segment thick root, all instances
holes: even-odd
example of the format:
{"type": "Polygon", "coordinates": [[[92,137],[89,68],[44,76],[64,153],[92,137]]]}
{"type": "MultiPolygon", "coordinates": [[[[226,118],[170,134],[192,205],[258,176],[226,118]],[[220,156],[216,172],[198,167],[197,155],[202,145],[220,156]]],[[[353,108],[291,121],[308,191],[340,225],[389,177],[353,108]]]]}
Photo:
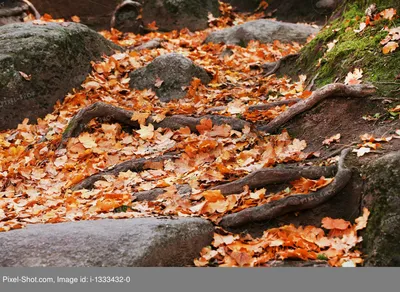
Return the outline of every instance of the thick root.
{"type": "Polygon", "coordinates": [[[258,130],[268,133],[274,133],[282,126],[290,120],[296,116],[310,109],[323,100],[330,97],[351,97],[358,98],[367,97],[374,94],[376,90],[375,86],[362,84],[356,85],[346,85],[339,83],[335,83],[333,84],[329,84],[313,92],[310,97],[299,102],[294,105],[274,119],[269,123],[267,125],[258,127],[258,130]]]}
{"type": "MultiPolygon", "coordinates": [[[[108,104],[102,102],[98,102],[82,109],[72,118],[62,136],[61,145],[66,145],[69,138],[78,136],[82,132],[83,132],[86,126],[92,119],[97,118],[107,121],[114,121],[129,126],[136,129],[140,128],[139,122],[131,120],[133,112],[108,104]]],[[[177,130],[183,127],[189,127],[192,132],[197,132],[196,126],[200,124],[201,120],[206,119],[210,119],[214,125],[218,125],[227,124],[231,126],[233,130],[241,131],[246,125],[250,127],[251,124],[241,119],[217,115],[207,115],[199,117],[194,117],[182,115],[167,116],[162,122],[155,122],[153,117],[149,117],[146,122],[146,124],[153,124],[155,128],[169,128],[173,130],[177,130]]]]}
{"type": "MultiPolygon", "coordinates": [[[[151,201],[155,200],[161,195],[167,192],[167,188],[156,188],[151,190],[138,192],[133,194],[133,201],[151,201]]],[[[192,188],[187,184],[183,184],[181,185],[177,185],[176,188],[177,193],[182,197],[190,196],[192,192],[192,188]]]]}
{"type": "Polygon", "coordinates": [[[160,162],[166,160],[175,159],[179,157],[178,155],[174,154],[166,154],[161,156],[153,158],[147,158],[149,159],[144,158],[128,160],[113,167],[88,177],[72,187],[73,191],[81,189],[91,189],[94,185],[94,183],[100,180],[104,180],[104,176],[111,175],[117,176],[121,172],[125,172],[129,170],[135,172],[139,172],[150,168],[145,165],[153,162],[160,162]]]}
{"type": "Polygon", "coordinates": [[[344,166],[344,161],[347,155],[350,151],[350,149],[346,149],[342,151],[338,166],[338,170],[332,183],[321,190],[307,195],[292,195],[280,200],[269,203],[264,205],[246,209],[236,213],[224,216],[219,223],[220,226],[224,228],[236,227],[242,225],[252,222],[258,222],[272,219],[290,212],[294,212],[307,209],[311,209],[332,198],[345,187],[351,178],[352,172],[344,166]]]}
{"type": "Polygon", "coordinates": [[[248,186],[251,190],[264,187],[268,185],[285,183],[305,177],[311,179],[317,179],[323,176],[326,177],[332,177],[336,171],[336,166],[330,166],[326,167],[299,167],[277,168],[279,167],[271,168],[266,168],[255,171],[244,177],[235,181],[211,188],[214,190],[220,190],[223,195],[239,193],[243,192],[244,187],[248,186]]]}

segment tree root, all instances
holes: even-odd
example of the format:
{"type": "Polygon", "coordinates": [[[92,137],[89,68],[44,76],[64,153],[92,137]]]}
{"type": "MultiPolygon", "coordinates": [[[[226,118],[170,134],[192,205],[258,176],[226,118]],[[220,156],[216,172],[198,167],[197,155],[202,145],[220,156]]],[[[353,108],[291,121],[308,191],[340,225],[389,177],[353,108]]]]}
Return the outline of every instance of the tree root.
{"type": "MultiPolygon", "coordinates": [[[[149,201],[156,200],[158,196],[163,194],[168,191],[167,190],[166,188],[156,188],[151,190],[138,192],[133,194],[133,200],[136,201],[149,201]]],[[[183,197],[185,196],[189,196],[192,192],[192,188],[187,184],[183,184],[181,185],[177,185],[176,188],[178,194],[183,197]]]]}
{"type": "MultiPolygon", "coordinates": [[[[267,110],[271,108],[273,108],[277,106],[287,105],[291,105],[303,100],[298,98],[293,98],[295,99],[291,99],[273,102],[262,104],[249,106],[247,109],[248,112],[252,112],[258,110],[262,111],[263,110],[267,110]]],[[[207,109],[206,112],[209,113],[223,111],[227,110],[227,106],[218,106],[220,107],[215,107],[207,109]]]]}
{"type": "Polygon", "coordinates": [[[330,97],[353,97],[357,98],[366,97],[371,95],[375,93],[376,87],[369,85],[360,84],[356,85],[346,85],[339,83],[332,83],[334,84],[329,84],[313,92],[310,97],[299,102],[294,105],[274,119],[269,123],[267,125],[258,127],[258,130],[268,133],[274,133],[279,128],[287,122],[296,116],[310,109],[323,100],[330,97]]]}
{"type": "Polygon", "coordinates": [[[314,193],[307,195],[292,195],[277,201],[272,202],[264,205],[246,209],[236,213],[225,215],[218,224],[224,228],[236,227],[247,223],[261,221],[269,220],[287,213],[313,208],[328,200],[333,197],[346,186],[351,178],[352,171],[344,166],[344,160],[351,149],[348,148],[342,151],[338,165],[338,170],[333,182],[324,188],[314,193]]]}
{"type": "Polygon", "coordinates": [[[251,173],[243,178],[224,184],[212,188],[212,190],[220,190],[223,195],[235,194],[243,192],[244,187],[248,186],[251,190],[264,187],[268,185],[285,183],[305,177],[311,179],[317,179],[323,176],[328,177],[333,176],[337,168],[336,166],[329,166],[327,167],[290,167],[282,168],[278,167],[272,168],[264,168],[251,173]]]}
{"type": "Polygon", "coordinates": [[[277,61],[275,62],[263,64],[262,67],[266,71],[265,75],[268,76],[269,76],[276,73],[282,65],[283,64],[293,59],[297,59],[299,56],[299,54],[290,54],[288,55],[283,57],[277,61]]]}
{"type": "Polygon", "coordinates": [[[175,159],[179,157],[177,154],[171,154],[166,154],[158,157],[152,158],[146,158],[134,159],[123,162],[109,169],[105,170],[93,175],[88,177],[75,185],[71,189],[74,191],[81,189],[90,189],[93,187],[94,183],[100,180],[104,179],[104,176],[111,175],[117,176],[121,172],[125,172],[129,170],[134,172],[138,172],[151,168],[147,166],[148,163],[165,161],[163,160],[175,159]]]}
{"type": "MultiPolygon", "coordinates": [[[[113,121],[130,126],[136,129],[140,128],[139,122],[130,120],[134,113],[125,109],[101,102],[97,102],[82,109],[72,118],[62,136],[61,145],[65,146],[69,138],[78,136],[85,128],[87,123],[89,123],[92,119],[97,118],[109,121],[113,121]]],[[[233,130],[241,131],[246,125],[250,127],[250,123],[240,119],[217,115],[207,115],[199,117],[194,117],[182,115],[167,116],[162,122],[155,122],[153,117],[149,117],[146,122],[146,124],[153,124],[155,128],[169,128],[173,130],[177,130],[183,127],[189,127],[192,132],[197,132],[196,126],[199,125],[202,119],[208,119],[212,120],[213,124],[218,125],[227,124],[231,126],[233,130]]]]}

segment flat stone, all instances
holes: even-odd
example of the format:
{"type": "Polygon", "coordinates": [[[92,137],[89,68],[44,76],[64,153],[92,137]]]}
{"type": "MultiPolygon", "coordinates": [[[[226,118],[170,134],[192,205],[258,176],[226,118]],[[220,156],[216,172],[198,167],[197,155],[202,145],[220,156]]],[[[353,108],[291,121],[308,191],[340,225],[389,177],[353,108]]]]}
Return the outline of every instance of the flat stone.
{"type": "Polygon", "coordinates": [[[221,43],[245,46],[252,40],[258,41],[262,43],[271,43],[275,40],[278,40],[283,43],[295,42],[304,43],[310,35],[318,33],[319,29],[313,26],[302,24],[298,24],[275,21],[263,19],[252,21],[246,23],[210,33],[204,42],[207,43],[221,43]]]}
{"type": "Polygon", "coordinates": [[[196,218],[159,219],[155,218],[137,218],[131,219],[84,221],[53,224],[31,225],[23,229],[0,233],[0,267],[37,267],[41,266],[64,267],[140,267],[173,266],[191,266],[203,247],[211,244],[214,230],[212,223],[204,219],[196,218]]]}

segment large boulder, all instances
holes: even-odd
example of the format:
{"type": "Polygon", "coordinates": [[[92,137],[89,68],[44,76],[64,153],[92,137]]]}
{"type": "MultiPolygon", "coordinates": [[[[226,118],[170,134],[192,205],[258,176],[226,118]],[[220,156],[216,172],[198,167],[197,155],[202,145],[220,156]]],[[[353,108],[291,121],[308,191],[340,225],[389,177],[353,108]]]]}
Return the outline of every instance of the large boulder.
{"type": "Polygon", "coordinates": [[[203,219],[194,218],[159,219],[153,218],[86,221],[53,224],[31,225],[24,229],[0,233],[0,267],[34,267],[43,266],[66,267],[139,267],[174,266],[184,266],[193,265],[193,261],[199,254],[202,248],[210,244],[213,238],[214,227],[210,222],[203,219]]]}
{"type": "Polygon", "coordinates": [[[139,90],[148,89],[154,90],[161,101],[168,102],[174,99],[178,99],[183,98],[186,94],[185,86],[188,86],[195,77],[200,79],[204,85],[211,81],[211,77],[206,70],[195,64],[189,59],[179,54],[173,53],[158,56],[146,66],[133,71],[130,75],[130,86],[139,90]]]}
{"type": "Polygon", "coordinates": [[[400,150],[384,156],[371,163],[364,172],[366,180],[366,187],[364,201],[364,205],[369,209],[371,213],[365,233],[363,236],[364,240],[363,243],[364,251],[367,255],[366,266],[400,266],[400,150]]]}
{"type": "Polygon", "coordinates": [[[218,0],[145,0],[143,6],[143,19],[145,26],[155,21],[159,30],[164,31],[181,30],[179,29],[187,28],[192,31],[202,30],[208,28],[208,14],[210,13],[215,17],[219,15],[219,4],[218,0]]]}
{"type": "Polygon", "coordinates": [[[283,43],[296,42],[304,43],[310,35],[318,33],[319,29],[313,26],[302,24],[295,24],[263,19],[252,21],[246,23],[221,30],[215,31],[209,34],[204,43],[221,43],[245,46],[253,39],[262,43],[270,43],[275,40],[279,40],[283,43]]]}
{"type": "Polygon", "coordinates": [[[91,61],[100,59],[103,54],[112,54],[114,50],[119,48],[96,32],[81,24],[73,23],[47,23],[39,25],[32,23],[16,23],[0,27],[0,129],[12,128],[27,118],[34,122],[39,118],[52,111],[56,101],[63,98],[72,88],[77,87],[85,80],[86,76],[91,70],[91,61]]]}

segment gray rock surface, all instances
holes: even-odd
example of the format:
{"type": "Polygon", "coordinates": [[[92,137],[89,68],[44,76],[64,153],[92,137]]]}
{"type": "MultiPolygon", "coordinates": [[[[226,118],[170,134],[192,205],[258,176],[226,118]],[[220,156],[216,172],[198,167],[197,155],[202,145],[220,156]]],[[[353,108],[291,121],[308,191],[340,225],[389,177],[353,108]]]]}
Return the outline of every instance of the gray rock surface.
{"type": "Polygon", "coordinates": [[[151,218],[139,218],[135,219],[105,220],[72,222],[55,224],[31,225],[24,229],[0,233],[0,267],[35,267],[40,266],[83,267],[104,267],[108,266],[121,267],[177,266],[193,265],[193,260],[198,257],[201,249],[211,243],[214,229],[211,222],[198,218],[161,219],[151,218]]]}
{"type": "Polygon", "coordinates": [[[256,40],[262,43],[270,43],[275,40],[279,40],[283,43],[296,42],[304,43],[310,35],[318,33],[318,28],[309,25],[288,23],[263,19],[252,21],[246,23],[210,33],[206,39],[205,42],[233,44],[238,45],[245,46],[252,40],[256,40]]]}
{"type": "Polygon", "coordinates": [[[138,90],[149,89],[154,90],[161,101],[168,102],[174,99],[178,99],[183,98],[186,94],[186,90],[181,88],[189,85],[194,77],[199,78],[204,85],[211,81],[210,75],[202,68],[194,63],[189,59],[179,54],[173,53],[158,56],[146,66],[133,71],[130,75],[130,87],[140,89],[138,90]],[[158,79],[163,81],[161,85],[156,84],[158,79]]]}
{"type": "Polygon", "coordinates": [[[0,27],[0,129],[13,128],[25,118],[29,118],[31,122],[36,122],[37,117],[42,117],[53,110],[53,107],[57,100],[62,99],[72,88],[79,87],[91,70],[91,61],[99,60],[103,54],[112,54],[114,50],[120,48],[83,24],[73,23],[47,23],[43,25],[36,25],[32,23],[16,23],[0,27]],[[30,81],[25,79],[23,75],[30,76],[30,81]]]}
{"type": "Polygon", "coordinates": [[[208,13],[212,13],[215,17],[219,16],[219,5],[218,0],[146,0],[143,4],[143,20],[145,25],[149,24],[155,21],[159,30],[164,31],[181,30],[179,29],[187,28],[192,31],[202,30],[208,28],[208,13]]]}
{"type": "Polygon", "coordinates": [[[366,263],[367,266],[400,266],[400,150],[384,156],[371,163],[364,172],[366,179],[366,187],[364,199],[364,206],[368,208],[371,213],[365,233],[363,243],[364,252],[367,256],[366,263]]]}

